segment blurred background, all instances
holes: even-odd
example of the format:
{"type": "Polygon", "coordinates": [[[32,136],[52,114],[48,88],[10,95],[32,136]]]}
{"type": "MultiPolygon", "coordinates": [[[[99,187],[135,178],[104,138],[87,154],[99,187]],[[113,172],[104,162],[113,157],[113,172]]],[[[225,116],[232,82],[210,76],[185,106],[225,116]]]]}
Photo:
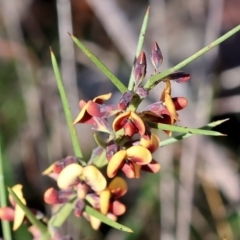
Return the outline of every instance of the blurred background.
{"type": "MultiPolygon", "coordinates": [[[[0,0],[0,131],[7,185],[11,186],[16,183],[24,184],[24,192],[29,206],[39,209],[49,216],[50,210],[43,202],[43,192],[55,183],[40,173],[51,163],[73,153],[65,119],[51,65],[49,50],[50,45],[59,60],[64,81],[74,118],[79,111],[78,104],[79,99],[88,100],[99,94],[113,92],[113,100],[116,104],[120,96],[113,85],[84,55],[73,43],[67,32],[72,33],[84,42],[88,48],[102,60],[126,85],[134,59],[139,32],[146,9],[150,5],[150,18],[145,40],[144,49],[149,57],[152,42],[157,41],[162,51],[164,59],[160,71],[173,66],[214,40],[240,23],[240,0],[234,0],[117,0],[23,0],[19,1],[7,0],[0,0]]],[[[229,118],[229,120],[215,129],[229,136],[214,138],[195,136],[174,144],[159,149],[155,156],[162,167],[160,174],[144,174],[141,179],[129,181],[129,192],[123,200],[128,206],[127,213],[118,220],[134,230],[134,235],[115,230],[103,225],[99,232],[93,231],[84,220],[79,220],[72,216],[63,227],[63,232],[71,234],[74,239],[119,239],[131,240],[135,239],[188,240],[212,240],[223,239],[225,235],[228,240],[236,240],[240,239],[240,108],[240,33],[237,33],[219,46],[187,66],[183,70],[192,75],[189,84],[173,84],[173,96],[183,96],[188,98],[189,104],[187,108],[180,112],[180,126],[200,127],[214,120],[229,118]]],[[[78,124],[77,129],[86,158],[91,155],[91,150],[95,145],[90,127],[78,124]]],[[[150,94],[141,107],[159,99],[163,87],[160,83],[150,94]]],[[[30,235],[25,235],[23,228],[15,234],[15,239],[31,239],[30,235]]],[[[152,75],[153,71],[149,63],[147,76],[152,75]]],[[[168,137],[160,132],[161,139],[168,137]]]]}

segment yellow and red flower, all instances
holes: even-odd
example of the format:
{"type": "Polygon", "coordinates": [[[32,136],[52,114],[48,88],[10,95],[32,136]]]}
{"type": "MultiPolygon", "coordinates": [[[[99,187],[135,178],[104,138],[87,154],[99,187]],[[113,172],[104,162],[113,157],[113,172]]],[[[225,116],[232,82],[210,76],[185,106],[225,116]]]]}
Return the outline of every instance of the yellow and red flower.
{"type": "Polygon", "coordinates": [[[138,133],[142,136],[144,136],[146,133],[146,127],[144,122],[141,117],[139,117],[135,112],[129,111],[127,111],[120,114],[114,119],[113,124],[113,130],[116,131],[123,129],[124,131],[124,135],[127,136],[131,137],[135,134],[138,133]]]}
{"type": "Polygon", "coordinates": [[[89,100],[88,102],[83,101],[85,100],[80,100],[79,105],[79,106],[81,110],[77,117],[74,121],[73,124],[80,123],[85,123],[92,124],[93,122],[93,117],[100,117],[103,115],[97,111],[96,110],[94,102],[95,103],[101,105],[105,101],[111,98],[111,93],[106,94],[95,97],[93,100],[89,100]]]}
{"type": "Polygon", "coordinates": [[[109,104],[108,105],[104,104],[103,103],[111,97],[111,93],[106,94],[102,95],[96,97],[92,100],[87,101],[86,103],[83,99],[79,102],[79,106],[81,110],[77,117],[72,124],[81,123],[89,124],[93,125],[93,129],[96,130],[106,132],[110,132],[110,130],[109,126],[107,122],[107,118],[113,115],[118,113],[120,110],[119,110],[117,105],[109,104]]]}
{"type": "MultiPolygon", "coordinates": [[[[115,177],[105,189],[97,194],[88,194],[86,198],[86,199],[93,207],[104,215],[113,220],[116,221],[118,216],[124,214],[126,210],[126,206],[118,200],[121,197],[126,194],[128,188],[126,182],[123,178],[119,177],[115,177]]],[[[101,224],[100,220],[84,212],[83,215],[90,223],[93,228],[93,229],[98,230],[101,224]]]]}
{"type": "Polygon", "coordinates": [[[152,160],[152,156],[150,151],[146,148],[142,146],[138,145],[140,146],[133,146],[125,150],[125,149],[119,150],[121,151],[116,152],[110,160],[107,167],[107,175],[109,178],[113,178],[121,168],[124,173],[125,173],[127,177],[132,178],[138,178],[140,175],[141,165],[145,165],[149,164],[152,160]]]}

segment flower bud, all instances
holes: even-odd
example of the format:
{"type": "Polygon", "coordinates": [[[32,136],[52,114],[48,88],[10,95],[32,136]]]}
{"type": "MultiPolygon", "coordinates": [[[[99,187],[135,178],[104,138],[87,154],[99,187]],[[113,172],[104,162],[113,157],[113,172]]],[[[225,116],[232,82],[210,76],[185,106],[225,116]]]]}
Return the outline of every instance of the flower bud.
{"type": "Polygon", "coordinates": [[[14,219],[14,209],[10,207],[4,207],[0,208],[0,219],[2,220],[13,221],[14,219]]]}
{"type": "Polygon", "coordinates": [[[146,69],[147,65],[145,52],[143,50],[138,57],[135,63],[134,70],[135,85],[138,86],[139,86],[139,85],[145,76],[146,74],[146,69]]]}
{"type": "Polygon", "coordinates": [[[118,105],[118,109],[121,110],[125,110],[129,105],[132,99],[133,95],[134,94],[130,91],[128,91],[124,93],[120,99],[118,105]]]}
{"type": "Polygon", "coordinates": [[[148,92],[145,88],[141,87],[138,87],[136,90],[136,92],[140,97],[142,99],[147,97],[148,96],[148,92]]]}
{"type": "Polygon", "coordinates": [[[46,190],[44,194],[44,200],[46,203],[51,205],[60,203],[58,195],[58,191],[57,190],[53,188],[50,188],[46,190]]]}
{"type": "Polygon", "coordinates": [[[152,46],[152,54],[150,56],[151,61],[155,69],[157,70],[160,66],[163,60],[163,57],[160,49],[157,43],[158,42],[154,42],[152,46]]]}

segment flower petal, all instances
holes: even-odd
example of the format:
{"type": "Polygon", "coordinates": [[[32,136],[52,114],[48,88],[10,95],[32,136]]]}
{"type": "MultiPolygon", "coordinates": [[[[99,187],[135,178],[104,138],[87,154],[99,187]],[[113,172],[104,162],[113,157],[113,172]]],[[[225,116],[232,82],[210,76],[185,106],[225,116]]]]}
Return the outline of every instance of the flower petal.
{"type": "MultiPolygon", "coordinates": [[[[23,186],[21,184],[17,184],[13,186],[12,189],[19,199],[23,198],[23,195],[22,190],[23,186]]],[[[9,196],[9,200],[12,206],[15,207],[16,204],[12,196],[10,194],[9,196]]]]}
{"type": "Polygon", "coordinates": [[[126,182],[123,178],[119,177],[115,177],[110,183],[108,186],[108,188],[112,194],[113,194],[115,199],[120,197],[124,195],[125,195],[126,191],[127,193],[128,187],[126,182]]]}
{"type": "Polygon", "coordinates": [[[85,104],[83,108],[82,108],[80,112],[74,121],[73,124],[80,123],[85,123],[89,121],[92,117],[87,111],[88,107],[88,103],[86,104],[85,104]]]}
{"type": "Polygon", "coordinates": [[[107,183],[105,178],[102,174],[96,167],[92,165],[87,165],[89,166],[85,166],[83,169],[82,175],[84,176],[84,180],[86,184],[90,186],[95,192],[101,191],[106,188],[107,183]]]}
{"type": "Polygon", "coordinates": [[[178,121],[179,121],[177,112],[176,111],[175,106],[171,97],[169,94],[166,94],[165,97],[165,103],[167,108],[170,113],[172,121],[172,125],[176,119],[177,122],[178,121]]]}
{"type": "Polygon", "coordinates": [[[72,163],[64,168],[59,175],[57,180],[57,184],[59,188],[65,190],[69,188],[78,183],[79,183],[79,178],[82,173],[83,169],[80,165],[76,163],[72,163]]]}
{"type": "Polygon", "coordinates": [[[92,101],[89,101],[88,104],[87,112],[92,116],[97,117],[101,117],[105,115],[105,114],[106,113],[102,112],[101,111],[100,105],[99,105],[96,103],[92,101]]]}
{"type": "Polygon", "coordinates": [[[52,188],[47,189],[44,194],[44,199],[45,203],[52,205],[55,204],[62,203],[59,199],[58,192],[57,190],[52,187],[52,188]]]}
{"type": "MultiPolygon", "coordinates": [[[[20,226],[22,223],[25,216],[25,214],[21,207],[17,204],[15,204],[15,210],[14,217],[13,230],[17,230],[20,226]]],[[[12,188],[12,189],[19,199],[24,205],[26,205],[26,201],[23,196],[22,187],[24,187],[20,184],[18,184],[13,187],[12,188]]],[[[11,200],[14,206],[14,200],[11,200]]]]}
{"type": "Polygon", "coordinates": [[[110,191],[108,189],[104,189],[106,190],[101,191],[100,196],[100,210],[103,215],[106,215],[109,209],[109,207],[111,195],[110,191]]]}
{"type": "Polygon", "coordinates": [[[142,170],[147,171],[153,173],[157,173],[160,169],[161,167],[159,163],[153,159],[149,164],[142,166],[142,170]]]}
{"type": "Polygon", "coordinates": [[[141,136],[145,134],[146,128],[145,130],[145,125],[143,121],[135,112],[131,112],[131,117],[132,121],[138,130],[138,131],[141,136]]]}
{"type": "Polygon", "coordinates": [[[139,132],[140,135],[144,135],[146,130],[145,127],[145,125],[142,119],[134,112],[128,111],[130,112],[125,112],[117,116],[113,122],[113,127],[114,131],[117,131],[123,128],[124,130],[125,135],[130,136],[131,136],[135,133],[139,132]]]}
{"type": "Polygon", "coordinates": [[[14,219],[14,214],[15,212],[13,208],[11,207],[4,207],[0,208],[0,219],[2,220],[13,221],[14,219]]]}
{"type": "Polygon", "coordinates": [[[125,159],[127,155],[126,150],[121,150],[119,151],[113,155],[113,156],[109,162],[108,166],[107,167],[107,175],[109,178],[113,178],[117,173],[120,168],[122,168],[123,165],[125,161],[125,159]]]}
{"type": "Polygon", "coordinates": [[[94,102],[99,103],[97,104],[101,104],[105,101],[111,98],[112,94],[113,93],[110,93],[106,94],[100,95],[94,98],[93,101],[94,102]]]}
{"type": "Polygon", "coordinates": [[[101,221],[97,218],[93,217],[95,216],[89,215],[89,220],[91,225],[94,230],[98,230],[101,224],[101,221]]]}
{"type": "Polygon", "coordinates": [[[134,163],[129,161],[130,162],[125,163],[122,168],[122,170],[127,177],[130,178],[135,178],[135,172],[134,163]]]}
{"type": "Polygon", "coordinates": [[[133,163],[134,166],[135,178],[140,178],[141,174],[141,171],[142,165],[139,165],[135,163],[133,163]]]}
{"type": "Polygon", "coordinates": [[[144,147],[142,146],[132,146],[126,150],[127,154],[127,158],[131,161],[140,165],[144,165],[150,163],[152,159],[152,156],[150,151],[144,147]]]}
{"type": "Polygon", "coordinates": [[[187,106],[188,102],[188,100],[186,98],[182,97],[176,97],[172,98],[173,103],[177,111],[181,110],[187,106]]]}
{"type": "MultiPolygon", "coordinates": [[[[25,214],[21,207],[17,204],[16,203],[15,209],[14,220],[13,225],[13,229],[14,231],[18,229],[21,225],[25,216],[25,214]]],[[[19,198],[24,205],[26,205],[26,200],[23,198],[19,198]]]]}
{"type": "Polygon", "coordinates": [[[123,128],[123,126],[126,122],[126,119],[130,116],[131,112],[126,112],[119,114],[114,120],[112,126],[113,130],[116,131],[117,131],[123,128]]]}
{"type": "Polygon", "coordinates": [[[110,219],[114,221],[117,221],[117,216],[113,215],[115,214],[110,213],[109,212],[106,216],[110,219]]]}
{"type": "Polygon", "coordinates": [[[124,125],[123,127],[124,131],[124,135],[127,136],[131,137],[132,136],[136,133],[137,133],[137,129],[133,123],[130,119],[127,119],[127,121],[124,125]]]}
{"type": "Polygon", "coordinates": [[[112,213],[117,216],[123,215],[126,211],[126,206],[119,201],[118,200],[114,200],[116,201],[113,201],[111,208],[112,213]]]}
{"type": "Polygon", "coordinates": [[[88,103],[83,100],[80,100],[79,103],[79,108],[81,109],[88,103]]]}
{"type": "Polygon", "coordinates": [[[87,184],[83,183],[80,182],[77,186],[77,194],[78,198],[83,199],[85,199],[86,196],[89,188],[87,184]]]}
{"type": "Polygon", "coordinates": [[[142,137],[140,140],[140,145],[146,148],[152,153],[158,149],[160,141],[159,137],[156,134],[152,133],[151,132],[150,138],[148,140],[142,137]]]}

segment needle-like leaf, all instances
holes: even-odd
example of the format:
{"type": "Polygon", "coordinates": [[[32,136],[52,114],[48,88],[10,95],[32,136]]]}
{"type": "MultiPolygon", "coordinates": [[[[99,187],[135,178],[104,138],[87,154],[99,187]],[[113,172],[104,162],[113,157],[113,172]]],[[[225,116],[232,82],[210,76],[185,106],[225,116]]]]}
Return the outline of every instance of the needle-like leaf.
{"type": "MultiPolygon", "coordinates": [[[[189,137],[195,134],[189,133],[183,133],[185,134],[181,134],[177,136],[169,138],[165,140],[161,141],[159,146],[162,147],[167,145],[170,144],[177,142],[181,140],[189,137]]],[[[215,121],[204,126],[199,129],[210,129],[219,125],[223,123],[228,120],[230,119],[225,119],[221,120],[215,121]]]]}
{"type": "Polygon", "coordinates": [[[127,90],[126,86],[112,73],[109,68],[104,65],[101,61],[101,60],[96,57],[81,41],[74,36],[70,34],[68,35],[70,35],[72,39],[76,44],[90,60],[106,75],[119,90],[122,93],[126,92],[127,90]]]}
{"type": "Polygon", "coordinates": [[[69,131],[71,138],[72,143],[75,155],[76,156],[81,158],[83,157],[81,149],[79,143],[76,131],[73,124],[72,123],[73,120],[72,115],[68,101],[64,86],[59,69],[55,56],[51,49],[50,49],[52,64],[59,92],[61,97],[62,103],[64,110],[66,119],[68,126],[69,131]]]}

